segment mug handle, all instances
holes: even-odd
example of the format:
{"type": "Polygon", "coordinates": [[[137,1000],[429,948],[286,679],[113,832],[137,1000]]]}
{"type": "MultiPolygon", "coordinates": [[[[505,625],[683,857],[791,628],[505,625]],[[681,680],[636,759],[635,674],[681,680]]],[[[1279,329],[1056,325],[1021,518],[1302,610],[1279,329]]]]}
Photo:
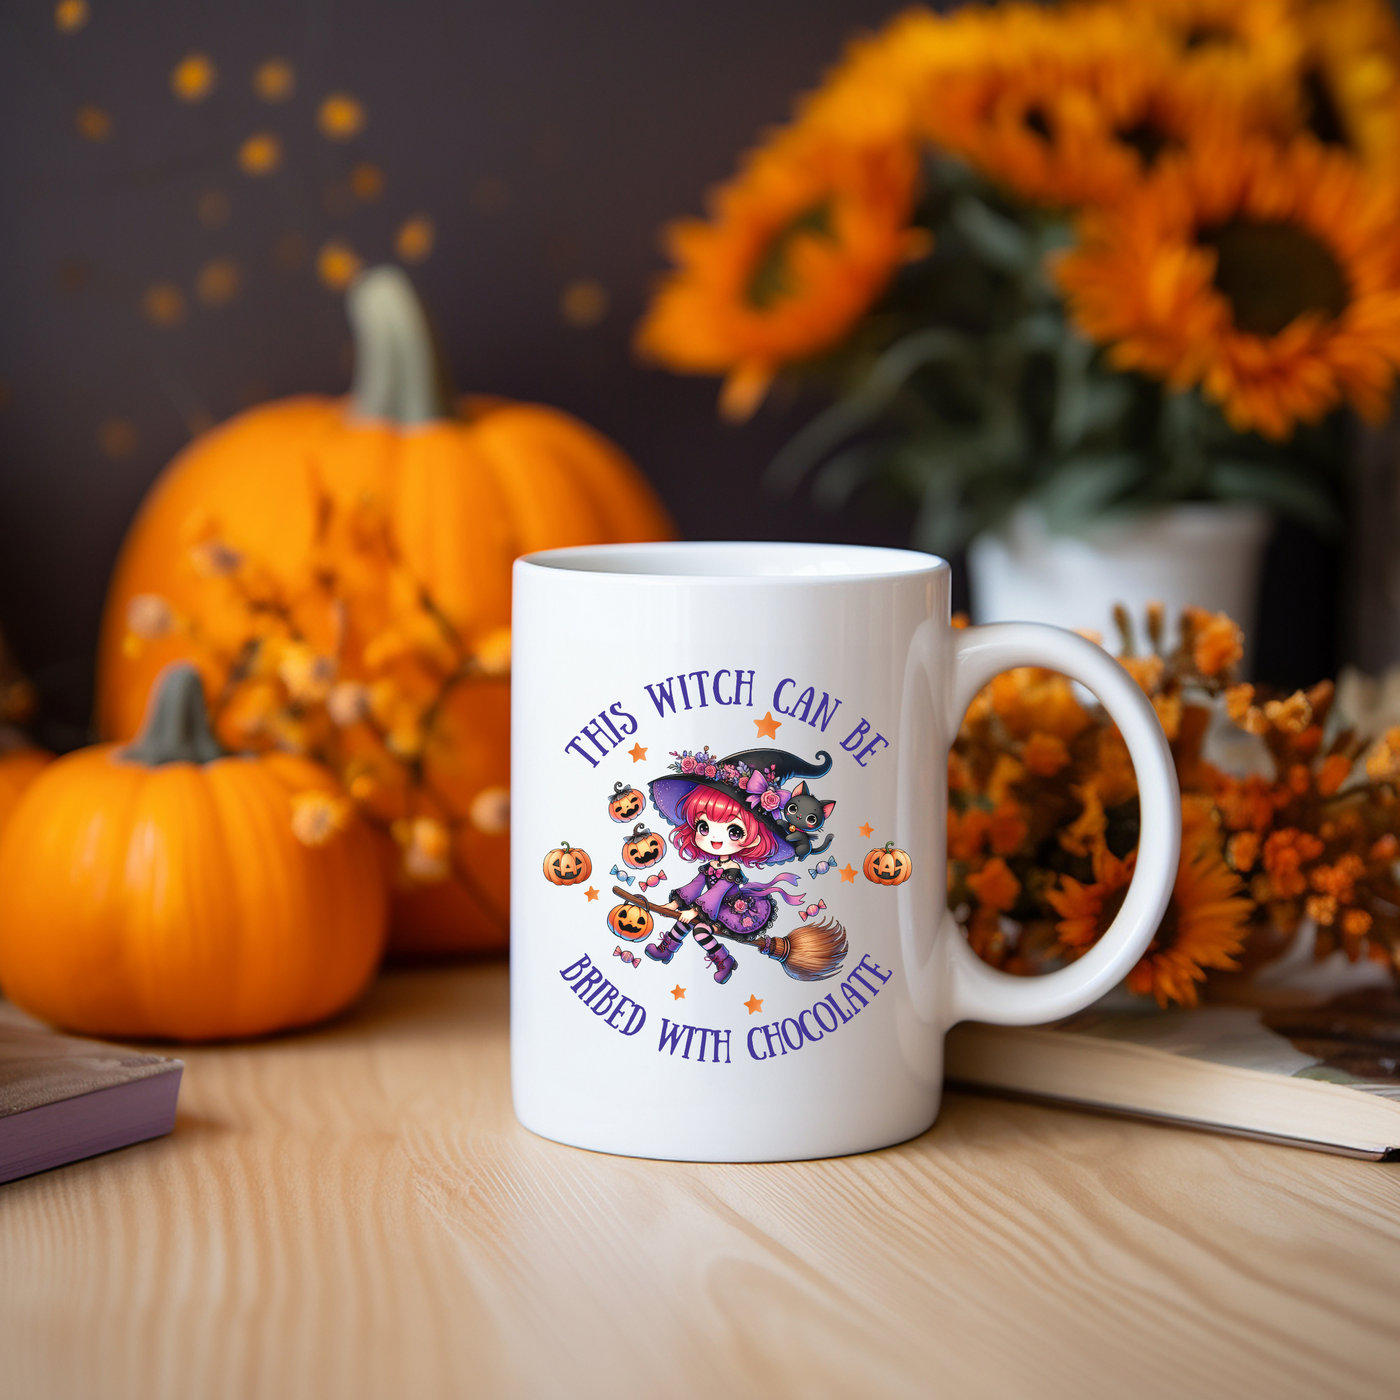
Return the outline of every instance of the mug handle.
{"type": "Polygon", "coordinates": [[[1033,665],[1064,673],[1091,689],[1121,731],[1133,763],[1139,792],[1141,822],[1137,861],[1125,901],[1108,930],[1086,954],[1065,968],[1037,978],[1018,977],[993,969],[974,954],[949,911],[944,940],[951,943],[951,1024],[966,1019],[1019,1026],[1055,1020],[1080,1010],[1114,986],[1132,968],[1155,934],[1168,903],[1176,877],[1181,839],[1180,798],[1175,768],[1164,733],[1149,700],[1124,668],[1100,647],[1071,632],[1039,623],[1001,623],[967,628],[952,633],[947,711],[953,727],[943,747],[950,748],[965,711],[979,690],[995,676],[1013,667],[1033,665]]]}

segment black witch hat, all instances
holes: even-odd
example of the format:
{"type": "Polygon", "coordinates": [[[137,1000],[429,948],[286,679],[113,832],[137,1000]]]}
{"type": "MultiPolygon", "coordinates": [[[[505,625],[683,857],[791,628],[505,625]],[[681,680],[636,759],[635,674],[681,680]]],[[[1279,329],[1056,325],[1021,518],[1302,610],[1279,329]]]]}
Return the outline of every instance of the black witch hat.
{"type": "Polygon", "coordinates": [[[786,801],[789,780],[800,777],[820,778],[831,770],[831,755],[820,750],[812,763],[786,751],[774,748],[754,748],[718,758],[710,754],[708,747],[697,753],[686,752],[676,757],[669,773],[648,783],[653,805],[673,827],[685,824],[678,810],[681,802],[699,786],[726,794],[754,813],[777,841],[778,848],[765,864],[781,864],[797,858],[788,830],[778,817],[786,801]]]}

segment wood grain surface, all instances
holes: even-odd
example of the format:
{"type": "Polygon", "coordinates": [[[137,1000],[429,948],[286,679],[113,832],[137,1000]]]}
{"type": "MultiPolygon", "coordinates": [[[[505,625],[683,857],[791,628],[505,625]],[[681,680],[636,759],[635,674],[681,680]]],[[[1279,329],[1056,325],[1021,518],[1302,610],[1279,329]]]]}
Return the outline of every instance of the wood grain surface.
{"type": "Polygon", "coordinates": [[[515,1124],[509,1105],[506,970],[489,968],[389,972],[356,1011],[323,1031],[256,1044],[189,1051],[178,1126],[172,1137],[0,1187],[0,1395],[9,1400],[116,1400],[512,1396],[1395,1397],[1400,1382],[1400,1169],[987,1098],[950,1096],[933,1131],[883,1153],[790,1166],[665,1165],[592,1154],[537,1139],[515,1124]]]}

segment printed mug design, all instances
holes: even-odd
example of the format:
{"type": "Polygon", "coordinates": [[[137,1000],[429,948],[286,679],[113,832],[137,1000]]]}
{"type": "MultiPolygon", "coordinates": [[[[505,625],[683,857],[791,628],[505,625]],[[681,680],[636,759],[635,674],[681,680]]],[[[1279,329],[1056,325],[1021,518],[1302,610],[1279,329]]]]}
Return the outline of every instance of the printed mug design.
{"type": "MultiPolygon", "coordinates": [[[[843,891],[861,874],[875,887],[897,887],[913,874],[910,855],[891,840],[869,851],[858,870],[835,853],[837,803],[831,796],[832,753],[821,747],[809,756],[773,744],[725,753],[706,745],[669,750],[670,761],[650,779],[610,779],[597,815],[627,828],[606,886],[617,900],[597,916],[611,948],[580,956],[560,973],[569,987],[609,1028],[631,1038],[647,1025],[647,985],[678,1003],[686,996],[687,970],[706,973],[723,988],[740,972],[754,979],[734,994],[746,1015],[748,1055],[757,1060],[781,1058],[840,1029],[872,1002],[891,975],[866,954],[853,958],[843,891]],[[778,1009],[784,998],[762,974],[773,963],[797,984],[826,982],[838,989],[813,1003],[778,1009]],[[634,996],[613,985],[601,964],[615,958],[639,976],[634,996]],[[656,986],[654,968],[676,984],[656,986]]],[[[730,1030],[689,1024],[662,1016],[659,1052],[707,1063],[730,1063],[730,1030]]],[[[593,867],[585,851],[562,840],[544,858],[544,875],[554,886],[586,882],[593,867]]],[[[888,743],[863,719],[839,745],[860,769],[888,743]]],[[[822,730],[840,702],[815,704],[804,691],[784,713],[822,730]]],[[[757,724],[759,738],[777,738],[772,708],[757,724]]],[[[636,736],[637,721],[614,705],[622,735],[636,736]]],[[[647,747],[639,741],[624,752],[634,764],[647,762],[647,747]]],[[[590,846],[608,837],[605,830],[582,831],[590,846]]],[[[590,885],[584,892],[590,905],[605,892],[590,885]]],[[[599,766],[575,741],[565,747],[599,766]]],[[[793,682],[781,681],[774,709],[793,682]]],[[[873,833],[868,821],[859,830],[867,841],[873,833]]]]}
{"type": "MultiPolygon", "coordinates": [[[[644,898],[642,892],[665,879],[662,871],[641,880],[638,892],[614,886],[623,903],[610,908],[605,921],[610,934],[637,942],[654,931],[657,915],[672,922],[643,952],[650,961],[669,966],[690,936],[703,953],[717,983],[728,983],[738,965],[735,949],[748,948],[779,963],[789,976],[801,981],[820,981],[839,974],[848,952],[847,931],[821,897],[813,900],[787,886],[799,884],[801,876],[789,871],[755,883],[746,872],[805,859],[832,846],[833,835],[813,846],[837,804],[821,798],[810,785],[831,772],[831,754],[819,750],[812,761],[778,748],[755,748],[720,757],[706,747],[671,752],[672,764],[647,786],[651,805],[670,828],[675,854],[699,867],[687,883],[669,890],[666,900],[644,898]],[[782,934],[769,935],[783,905],[798,906],[799,923],[782,934]]],[[[909,855],[890,842],[868,854],[861,869],[872,883],[894,886],[908,879],[912,868],[909,855]]],[[[652,867],[668,853],[667,839],[638,821],[620,850],[624,862],[634,870],[652,867]]],[[[579,884],[592,870],[586,853],[563,842],[545,857],[545,876],[555,884],[579,884]]],[[[649,803],[640,790],[619,780],[607,798],[606,813],[614,822],[637,816],[649,803]]],[[[813,877],[836,867],[833,856],[807,872],[813,877]]],[[[638,879],[613,865],[611,874],[631,887],[638,879]]]]}

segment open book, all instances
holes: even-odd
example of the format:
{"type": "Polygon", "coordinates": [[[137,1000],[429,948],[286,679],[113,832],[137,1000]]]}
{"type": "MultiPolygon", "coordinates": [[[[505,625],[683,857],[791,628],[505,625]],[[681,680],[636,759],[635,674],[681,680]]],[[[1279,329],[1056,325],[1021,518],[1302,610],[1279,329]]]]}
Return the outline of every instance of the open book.
{"type": "Polygon", "coordinates": [[[1083,1013],[1050,1027],[1012,1028],[964,1023],[949,1036],[945,1074],[958,1086],[1035,1098],[1371,1159],[1400,1160],[1400,997],[1388,972],[1374,965],[1350,966],[1339,956],[1314,965],[1304,939],[1285,958],[1228,991],[1230,1002],[1161,1011],[1152,1002],[1116,992],[1083,1013]]]}

